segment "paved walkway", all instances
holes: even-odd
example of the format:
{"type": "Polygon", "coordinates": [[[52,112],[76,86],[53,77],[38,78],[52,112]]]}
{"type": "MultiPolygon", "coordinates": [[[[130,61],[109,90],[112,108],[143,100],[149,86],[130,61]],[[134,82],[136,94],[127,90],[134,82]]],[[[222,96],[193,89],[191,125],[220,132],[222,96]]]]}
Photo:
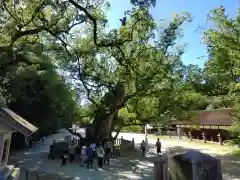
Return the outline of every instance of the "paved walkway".
{"type": "MultiPolygon", "coordinates": [[[[93,169],[89,170],[76,164],[69,164],[65,167],[62,167],[60,160],[48,160],[47,155],[49,151],[49,146],[53,140],[63,140],[64,136],[69,135],[69,133],[65,130],[61,130],[58,134],[54,134],[47,137],[44,143],[38,143],[35,148],[30,149],[23,152],[20,152],[12,156],[9,160],[9,164],[15,164],[19,165],[22,169],[21,173],[20,180],[26,180],[25,174],[23,168],[25,169],[38,170],[39,172],[43,172],[63,174],[67,176],[75,177],[76,180],[113,180],[119,179],[130,180],[153,180],[153,163],[146,159],[141,158],[139,153],[134,153],[130,154],[126,157],[120,157],[116,159],[112,159],[109,166],[105,166],[102,171],[98,169],[95,163],[93,169]]],[[[35,180],[35,177],[30,176],[28,180],[35,180]]]]}
{"type": "MultiPolygon", "coordinates": [[[[139,153],[134,153],[130,154],[126,157],[122,157],[115,159],[111,159],[111,166],[105,166],[102,170],[98,170],[95,163],[93,170],[88,170],[84,167],[79,167],[79,165],[74,164],[70,164],[65,167],[60,166],[60,160],[48,160],[47,155],[49,150],[49,146],[53,140],[63,140],[64,137],[70,133],[65,130],[61,130],[58,134],[54,134],[46,138],[45,143],[38,143],[36,148],[31,149],[23,152],[18,153],[9,159],[9,164],[17,164],[23,168],[37,170],[41,172],[45,172],[63,174],[69,176],[75,177],[76,180],[118,180],[122,179],[127,180],[153,180],[153,165],[152,160],[156,158],[155,149],[150,149],[148,155],[147,153],[147,158],[142,158],[139,153]]],[[[199,144],[198,146],[194,143],[173,139],[171,140],[162,140],[163,151],[168,151],[170,148],[172,152],[178,152],[185,151],[191,149],[196,149],[214,156],[216,156],[221,159],[224,176],[224,180],[240,180],[240,173],[239,169],[240,165],[240,158],[226,155],[224,155],[224,147],[219,146],[219,149],[215,149],[211,146],[203,145],[199,144]]],[[[146,137],[142,134],[123,133],[119,135],[122,136],[126,139],[132,140],[133,137],[137,145],[146,137]]],[[[153,140],[149,139],[149,144],[154,146],[156,140],[152,139],[153,140]]],[[[20,180],[27,180],[22,172],[20,180]]],[[[28,180],[35,180],[35,178],[32,178],[28,180]]]]}
{"type": "MultiPolygon", "coordinates": [[[[167,151],[170,149],[173,153],[178,152],[180,152],[193,149],[198,150],[204,153],[209,154],[218,158],[221,159],[223,174],[224,180],[240,180],[240,169],[239,171],[240,165],[240,157],[237,157],[229,155],[228,154],[229,151],[227,147],[218,145],[214,146],[210,144],[202,144],[194,142],[193,143],[189,141],[181,140],[175,139],[177,138],[173,138],[170,140],[161,140],[163,147],[163,151],[167,151]]],[[[123,136],[124,139],[132,140],[132,138],[134,138],[136,143],[140,143],[145,138],[144,134],[126,133],[121,133],[120,136],[123,136]]],[[[153,139],[148,139],[150,145],[151,143],[153,147],[156,141],[156,140],[153,139]]],[[[151,149],[150,152],[154,152],[156,150],[151,149]]]]}

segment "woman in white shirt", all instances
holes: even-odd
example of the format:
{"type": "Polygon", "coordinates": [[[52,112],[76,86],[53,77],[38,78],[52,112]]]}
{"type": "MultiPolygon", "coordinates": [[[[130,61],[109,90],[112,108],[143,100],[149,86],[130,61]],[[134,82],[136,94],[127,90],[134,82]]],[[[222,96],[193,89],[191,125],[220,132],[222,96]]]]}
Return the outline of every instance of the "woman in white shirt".
{"type": "Polygon", "coordinates": [[[97,147],[96,151],[98,159],[98,165],[101,169],[103,165],[103,161],[105,154],[105,152],[103,146],[101,144],[97,147]]]}
{"type": "Polygon", "coordinates": [[[87,159],[86,152],[86,148],[87,147],[83,146],[81,152],[81,157],[80,160],[81,158],[80,163],[81,166],[85,163],[87,159]]]}

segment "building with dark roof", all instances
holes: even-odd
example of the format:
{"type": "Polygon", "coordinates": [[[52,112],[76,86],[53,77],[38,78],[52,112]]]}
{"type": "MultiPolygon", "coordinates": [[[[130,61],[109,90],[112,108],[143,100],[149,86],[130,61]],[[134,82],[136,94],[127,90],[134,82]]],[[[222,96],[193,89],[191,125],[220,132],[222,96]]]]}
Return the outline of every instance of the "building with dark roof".
{"type": "Polygon", "coordinates": [[[178,120],[173,120],[169,123],[170,127],[174,127],[177,131],[177,134],[180,138],[184,133],[187,137],[190,131],[192,136],[194,138],[203,139],[202,135],[204,132],[208,140],[216,140],[218,139],[217,135],[220,133],[222,136],[223,140],[229,138],[229,134],[228,129],[232,124],[233,122],[233,118],[231,114],[232,110],[233,109],[227,108],[223,108],[225,109],[219,109],[207,110],[197,111],[193,112],[191,117],[187,120],[180,121],[178,120]]]}

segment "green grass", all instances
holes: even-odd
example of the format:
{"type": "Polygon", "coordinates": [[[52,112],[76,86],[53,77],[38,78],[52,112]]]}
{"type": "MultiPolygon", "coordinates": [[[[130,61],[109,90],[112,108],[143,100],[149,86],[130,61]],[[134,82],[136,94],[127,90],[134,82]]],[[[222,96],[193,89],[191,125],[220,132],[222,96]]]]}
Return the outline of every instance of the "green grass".
{"type": "Polygon", "coordinates": [[[238,150],[234,150],[231,154],[232,155],[240,157],[240,149],[236,149],[238,150]]]}

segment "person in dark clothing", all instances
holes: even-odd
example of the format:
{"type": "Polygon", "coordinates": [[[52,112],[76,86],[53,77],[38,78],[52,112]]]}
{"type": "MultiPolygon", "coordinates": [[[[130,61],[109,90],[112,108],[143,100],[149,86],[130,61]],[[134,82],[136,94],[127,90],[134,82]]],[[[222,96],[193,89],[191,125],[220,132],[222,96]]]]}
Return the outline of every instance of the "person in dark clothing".
{"type": "Polygon", "coordinates": [[[158,156],[160,153],[161,155],[161,143],[158,137],[155,147],[156,145],[157,151],[158,156]]]}
{"type": "Polygon", "coordinates": [[[87,168],[91,167],[92,169],[93,163],[93,151],[91,147],[90,146],[89,144],[86,151],[87,157],[87,168]]]}
{"type": "Polygon", "coordinates": [[[140,146],[142,152],[142,156],[145,156],[146,150],[146,146],[145,148],[146,144],[143,139],[142,142],[140,146]]]}
{"type": "Polygon", "coordinates": [[[96,156],[96,143],[94,142],[92,142],[90,146],[92,148],[93,154],[93,162],[96,156]]]}
{"type": "Polygon", "coordinates": [[[62,157],[62,166],[65,166],[68,158],[68,153],[69,152],[65,151],[62,157]]]}
{"type": "Polygon", "coordinates": [[[112,147],[112,143],[109,141],[105,143],[105,153],[104,164],[108,163],[107,164],[109,165],[111,151],[112,147]]]}
{"type": "Polygon", "coordinates": [[[70,160],[69,158],[71,164],[72,163],[74,162],[75,154],[75,148],[74,147],[70,147],[69,153],[70,155],[70,160]]]}

